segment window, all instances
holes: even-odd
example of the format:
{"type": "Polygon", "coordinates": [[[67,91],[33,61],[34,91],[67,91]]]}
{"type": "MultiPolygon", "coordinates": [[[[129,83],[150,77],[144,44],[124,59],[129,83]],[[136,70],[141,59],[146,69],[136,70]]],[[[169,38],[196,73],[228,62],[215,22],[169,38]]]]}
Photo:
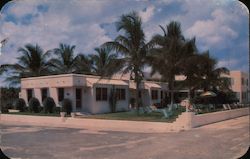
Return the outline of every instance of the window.
{"type": "Polygon", "coordinates": [[[107,101],[107,88],[103,88],[97,87],[96,90],[96,101],[107,101]]]}
{"type": "Polygon", "coordinates": [[[29,101],[33,96],[33,90],[31,89],[27,89],[27,100],[29,101]]]}
{"type": "Polygon", "coordinates": [[[64,88],[58,88],[58,101],[61,102],[64,98],[64,88]]]}
{"type": "Polygon", "coordinates": [[[117,100],[125,100],[126,98],[126,94],[124,93],[126,93],[125,89],[123,89],[117,88],[116,91],[117,100]]]}
{"type": "Polygon", "coordinates": [[[163,92],[162,90],[160,95],[161,99],[163,99],[163,92]]]}
{"type": "Polygon", "coordinates": [[[48,97],[48,89],[47,88],[43,88],[41,89],[42,101],[48,97]]]}
{"type": "Polygon", "coordinates": [[[151,90],[151,98],[154,100],[158,99],[158,90],[151,90]]]}
{"type": "Polygon", "coordinates": [[[76,108],[81,108],[82,98],[82,89],[78,88],[76,88],[76,97],[75,95],[76,99],[76,108]]]}

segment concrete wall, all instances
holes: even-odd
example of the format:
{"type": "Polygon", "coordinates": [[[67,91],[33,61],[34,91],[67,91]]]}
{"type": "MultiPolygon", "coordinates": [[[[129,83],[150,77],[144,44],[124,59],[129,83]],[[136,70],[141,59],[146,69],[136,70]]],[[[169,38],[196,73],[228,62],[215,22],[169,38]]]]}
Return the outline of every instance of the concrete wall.
{"type": "Polygon", "coordinates": [[[192,115],[192,120],[191,118],[192,126],[192,127],[196,127],[200,126],[217,122],[234,118],[246,115],[249,115],[250,109],[248,108],[238,108],[240,109],[236,109],[230,110],[217,112],[204,114],[196,115],[192,115]]]}
{"type": "Polygon", "coordinates": [[[182,129],[189,130],[189,129],[201,126],[218,122],[222,121],[239,117],[243,116],[248,115],[250,114],[250,109],[248,108],[242,108],[238,109],[223,111],[211,113],[196,115],[192,112],[184,112],[180,115],[178,117],[174,123],[173,122],[172,128],[175,130],[180,130],[182,129]]]}
{"type": "Polygon", "coordinates": [[[82,128],[86,129],[90,128],[95,129],[106,131],[119,131],[147,133],[155,132],[162,133],[172,131],[188,130],[189,129],[200,126],[225,120],[247,115],[249,115],[249,108],[239,108],[241,109],[230,110],[219,112],[205,114],[199,115],[195,115],[191,112],[185,112],[180,115],[175,122],[171,123],[159,122],[154,122],[132,121],[110,120],[98,119],[88,119],[80,118],[82,119],[68,117],[70,118],[53,117],[37,116],[22,115],[6,114],[0,114],[0,121],[5,123],[6,122],[10,122],[23,123],[31,125],[47,126],[58,127],[65,127],[82,128]]]}
{"type": "Polygon", "coordinates": [[[86,87],[82,88],[82,110],[81,108],[82,112],[86,112],[89,113],[91,112],[91,108],[92,106],[93,100],[95,100],[93,97],[93,89],[90,87],[86,87]]]}
{"type": "Polygon", "coordinates": [[[51,127],[60,127],[79,128],[96,130],[101,131],[123,131],[127,132],[146,133],[165,133],[169,131],[174,131],[172,128],[172,123],[156,122],[131,121],[117,120],[92,119],[86,119],[80,118],[82,119],[68,117],[70,118],[53,117],[37,116],[22,115],[0,114],[0,121],[4,123],[18,123],[16,124],[24,123],[30,125],[46,126],[51,127]]]}

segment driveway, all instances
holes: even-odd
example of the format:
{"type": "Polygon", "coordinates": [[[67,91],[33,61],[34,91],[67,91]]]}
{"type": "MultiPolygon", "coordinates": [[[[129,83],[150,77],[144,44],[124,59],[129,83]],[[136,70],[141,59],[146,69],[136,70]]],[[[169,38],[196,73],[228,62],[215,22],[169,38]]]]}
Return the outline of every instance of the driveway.
{"type": "Polygon", "coordinates": [[[188,131],[161,133],[138,133],[111,131],[99,131],[88,129],[62,128],[57,128],[37,126],[33,126],[15,123],[1,123],[1,148],[6,155],[12,158],[39,159],[49,158],[72,159],[167,159],[175,158],[180,159],[194,158],[192,159],[221,159],[225,158],[230,159],[234,159],[239,157],[246,152],[250,142],[249,139],[249,116],[242,117],[213,124],[193,129],[188,131]]]}

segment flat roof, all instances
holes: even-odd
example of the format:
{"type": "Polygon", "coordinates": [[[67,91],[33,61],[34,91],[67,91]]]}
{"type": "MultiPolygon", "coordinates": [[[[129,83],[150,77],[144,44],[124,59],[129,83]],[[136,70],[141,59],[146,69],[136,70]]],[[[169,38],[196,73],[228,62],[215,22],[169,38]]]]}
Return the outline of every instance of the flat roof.
{"type": "Polygon", "coordinates": [[[78,77],[76,76],[81,77],[86,77],[90,78],[105,79],[119,80],[123,80],[125,79],[120,79],[108,77],[104,77],[93,75],[78,74],[74,74],[70,73],[72,74],[65,74],[51,75],[39,76],[33,77],[29,77],[21,78],[21,80],[25,80],[40,79],[54,78],[63,77],[68,77],[72,76],[71,77],[75,76],[78,77]]]}

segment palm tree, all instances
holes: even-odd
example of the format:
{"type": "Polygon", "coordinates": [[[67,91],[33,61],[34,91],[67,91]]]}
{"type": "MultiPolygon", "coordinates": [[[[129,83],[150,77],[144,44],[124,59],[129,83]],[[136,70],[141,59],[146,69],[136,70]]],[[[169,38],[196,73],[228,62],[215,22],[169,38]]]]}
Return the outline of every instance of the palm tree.
{"type": "Polygon", "coordinates": [[[38,45],[26,44],[24,48],[19,48],[18,50],[22,55],[17,58],[17,63],[15,64],[4,64],[0,66],[0,73],[8,72],[8,76],[5,80],[7,83],[8,81],[10,85],[14,86],[20,84],[20,78],[25,77],[38,76],[42,75],[46,75],[50,73],[50,69],[48,64],[47,61],[48,56],[49,58],[49,53],[47,52],[44,53],[43,49],[38,45]]]}
{"type": "Polygon", "coordinates": [[[91,74],[92,74],[93,64],[93,62],[91,58],[90,57],[83,54],[78,54],[80,55],[77,55],[75,59],[75,63],[74,66],[76,70],[75,69],[75,73],[91,74]]]}
{"type": "Polygon", "coordinates": [[[59,46],[59,48],[56,48],[50,51],[56,55],[56,57],[50,60],[49,59],[49,64],[55,73],[74,73],[72,72],[76,71],[75,64],[76,60],[76,56],[74,56],[74,51],[75,47],[74,45],[72,46],[65,44],[60,43],[59,46]]]}
{"type": "Polygon", "coordinates": [[[182,83],[184,87],[187,86],[188,90],[188,98],[191,99],[191,95],[195,88],[197,88],[197,83],[199,83],[199,81],[203,76],[202,72],[203,72],[202,67],[204,66],[200,65],[203,63],[199,61],[201,61],[203,56],[198,51],[197,46],[196,48],[195,38],[194,38],[190,40],[186,40],[186,43],[183,48],[183,58],[181,59],[182,61],[180,67],[182,75],[184,75],[186,78],[183,83],[182,83]]]}
{"type": "Polygon", "coordinates": [[[180,23],[173,21],[171,21],[165,28],[161,26],[159,27],[163,30],[163,35],[158,34],[153,37],[150,43],[154,44],[155,46],[152,50],[151,48],[151,53],[149,57],[151,66],[152,66],[152,70],[151,74],[154,74],[156,72],[160,73],[162,77],[162,81],[168,82],[171,95],[171,107],[172,109],[174,98],[174,87],[175,75],[181,74],[181,70],[180,66],[181,66],[186,53],[187,47],[186,42],[183,35],[182,34],[181,27],[180,23]]]}
{"type": "Polygon", "coordinates": [[[135,101],[137,109],[137,113],[139,113],[139,86],[141,82],[143,79],[143,70],[145,63],[146,65],[146,60],[145,58],[149,49],[150,45],[145,42],[145,36],[142,27],[142,23],[141,19],[136,12],[132,12],[128,14],[126,14],[121,16],[119,21],[116,23],[117,31],[122,31],[123,34],[121,34],[115,38],[115,40],[110,42],[106,42],[104,45],[111,48],[113,50],[122,55],[125,66],[123,73],[125,73],[130,72],[131,78],[135,81],[136,85],[136,97],[135,101]]]}
{"type": "Polygon", "coordinates": [[[111,49],[106,47],[101,47],[99,48],[95,48],[95,50],[97,54],[91,55],[90,56],[90,57],[93,62],[93,73],[100,76],[106,76],[110,77],[111,76],[115,73],[119,71],[122,67],[122,60],[117,58],[117,55],[115,54],[111,54],[111,49]]]}
{"type": "Polygon", "coordinates": [[[202,88],[205,91],[214,89],[214,88],[226,91],[228,91],[230,83],[228,78],[220,76],[223,74],[229,74],[229,70],[228,69],[224,67],[220,67],[220,68],[216,67],[217,61],[209,55],[209,51],[205,51],[207,52],[192,55],[186,59],[182,66],[183,73],[186,77],[185,82],[184,80],[184,85],[188,86],[190,92],[198,88],[202,88]]]}
{"type": "Polygon", "coordinates": [[[225,67],[217,67],[217,60],[211,57],[210,56],[209,52],[208,51],[202,55],[202,59],[198,62],[203,63],[200,65],[203,65],[203,76],[201,79],[201,86],[204,90],[205,91],[210,90],[216,88],[222,90],[229,90],[229,84],[230,86],[229,78],[220,76],[223,74],[229,75],[229,70],[225,67]]]}

